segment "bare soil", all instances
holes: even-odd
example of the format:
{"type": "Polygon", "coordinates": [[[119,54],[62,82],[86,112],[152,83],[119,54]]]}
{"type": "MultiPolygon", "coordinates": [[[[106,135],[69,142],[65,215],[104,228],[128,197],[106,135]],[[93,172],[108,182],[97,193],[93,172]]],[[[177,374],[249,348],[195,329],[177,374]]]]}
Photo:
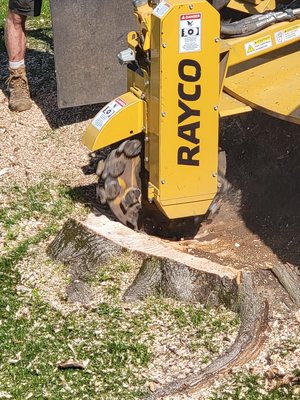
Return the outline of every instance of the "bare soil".
{"type": "Polygon", "coordinates": [[[275,265],[289,263],[299,267],[300,259],[300,212],[299,208],[300,200],[300,126],[288,123],[257,112],[253,112],[237,117],[223,120],[221,124],[221,145],[227,154],[227,178],[231,185],[219,212],[210,223],[203,224],[194,240],[182,241],[179,245],[183,250],[195,254],[204,255],[219,262],[232,265],[237,268],[258,269],[267,269],[275,265]]]}

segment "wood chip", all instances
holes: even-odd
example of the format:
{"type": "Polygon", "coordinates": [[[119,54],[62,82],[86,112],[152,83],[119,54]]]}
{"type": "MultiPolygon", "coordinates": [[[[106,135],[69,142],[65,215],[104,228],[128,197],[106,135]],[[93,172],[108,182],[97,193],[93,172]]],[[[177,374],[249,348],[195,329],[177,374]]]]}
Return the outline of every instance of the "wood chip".
{"type": "Polygon", "coordinates": [[[15,355],[17,356],[13,359],[9,359],[8,362],[9,364],[14,365],[18,363],[21,359],[21,352],[19,352],[15,355]]]}
{"type": "Polygon", "coordinates": [[[9,168],[7,167],[0,170],[0,176],[2,176],[9,172],[9,168]]]}
{"type": "Polygon", "coordinates": [[[11,399],[12,397],[13,396],[9,394],[9,393],[1,391],[0,394],[0,399],[11,399]]]}
{"type": "Polygon", "coordinates": [[[57,364],[58,368],[63,369],[85,369],[89,363],[89,360],[81,361],[77,361],[73,359],[68,359],[70,360],[67,360],[60,362],[57,364]]]}

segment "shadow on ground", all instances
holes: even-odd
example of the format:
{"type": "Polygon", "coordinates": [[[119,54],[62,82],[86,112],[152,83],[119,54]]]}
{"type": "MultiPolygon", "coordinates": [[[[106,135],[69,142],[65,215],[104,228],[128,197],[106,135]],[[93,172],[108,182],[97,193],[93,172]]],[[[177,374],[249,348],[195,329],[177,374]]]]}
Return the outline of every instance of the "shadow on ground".
{"type": "Polygon", "coordinates": [[[241,197],[240,213],[248,228],[260,238],[284,263],[288,262],[300,266],[300,126],[293,124],[256,112],[238,117],[227,119],[222,122],[222,148],[226,151],[228,164],[227,177],[235,189],[240,191],[241,197]]]}
{"type": "Polygon", "coordinates": [[[102,214],[114,221],[118,221],[114,215],[107,204],[102,205],[97,201],[96,196],[96,183],[92,184],[74,187],[69,189],[69,195],[74,202],[82,204],[96,214],[102,214]]]}
{"type": "Polygon", "coordinates": [[[72,200],[76,202],[76,203],[80,203],[90,208],[92,208],[97,205],[96,200],[96,184],[89,184],[91,185],[86,185],[74,187],[69,189],[69,193],[68,193],[72,200]]]}
{"type": "MultiPolygon", "coordinates": [[[[32,40],[36,40],[41,42],[48,47],[52,51],[40,51],[28,49],[26,59],[28,80],[32,99],[37,105],[45,116],[51,128],[56,129],[63,126],[87,120],[93,117],[101,109],[102,105],[100,104],[62,109],[59,109],[57,105],[57,94],[55,70],[53,50],[53,43],[52,39],[48,34],[47,30],[43,29],[28,30],[28,37],[32,40]]],[[[0,34],[0,88],[7,95],[5,81],[8,71],[8,65],[3,36],[3,28],[0,34]]]]}

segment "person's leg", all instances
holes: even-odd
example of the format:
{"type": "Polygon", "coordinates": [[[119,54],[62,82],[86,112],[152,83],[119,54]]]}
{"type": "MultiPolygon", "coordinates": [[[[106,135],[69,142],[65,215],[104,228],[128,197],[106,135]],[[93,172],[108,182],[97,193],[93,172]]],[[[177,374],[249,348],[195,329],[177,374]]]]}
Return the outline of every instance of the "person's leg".
{"type": "Polygon", "coordinates": [[[12,111],[17,111],[19,112],[27,110],[31,108],[31,101],[25,67],[25,60],[24,62],[26,47],[25,22],[27,17],[24,15],[20,15],[13,11],[9,10],[6,22],[5,31],[5,41],[9,62],[9,76],[7,81],[9,92],[9,106],[12,111]]]}
{"type": "Polygon", "coordinates": [[[10,63],[19,63],[23,61],[23,67],[24,65],[24,61],[26,48],[26,44],[25,23],[27,17],[23,15],[19,15],[9,9],[6,22],[5,31],[5,42],[9,60],[10,63]]]}
{"type": "Polygon", "coordinates": [[[25,28],[25,24],[27,16],[39,16],[41,9],[42,0],[9,0],[9,9],[5,29],[5,40],[9,61],[9,76],[7,81],[9,92],[9,106],[12,111],[24,111],[31,108],[31,101],[25,67],[26,37],[25,28]]]}

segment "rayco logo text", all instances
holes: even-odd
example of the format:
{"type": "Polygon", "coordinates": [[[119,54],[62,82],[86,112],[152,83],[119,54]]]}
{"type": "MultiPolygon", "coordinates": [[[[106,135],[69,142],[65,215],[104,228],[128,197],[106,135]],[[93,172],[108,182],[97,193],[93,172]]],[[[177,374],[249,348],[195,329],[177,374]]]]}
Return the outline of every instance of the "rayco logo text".
{"type": "Polygon", "coordinates": [[[198,105],[197,100],[199,100],[201,96],[201,86],[199,82],[201,75],[201,65],[195,60],[185,59],[179,62],[178,71],[179,77],[181,81],[178,85],[178,106],[180,110],[178,118],[178,137],[184,140],[183,145],[178,148],[177,163],[180,165],[199,166],[200,162],[198,156],[200,152],[200,141],[199,137],[200,123],[200,110],[196,108],[198,105]],[[196,122],[194,117],[198,117],[196,122]]]}

